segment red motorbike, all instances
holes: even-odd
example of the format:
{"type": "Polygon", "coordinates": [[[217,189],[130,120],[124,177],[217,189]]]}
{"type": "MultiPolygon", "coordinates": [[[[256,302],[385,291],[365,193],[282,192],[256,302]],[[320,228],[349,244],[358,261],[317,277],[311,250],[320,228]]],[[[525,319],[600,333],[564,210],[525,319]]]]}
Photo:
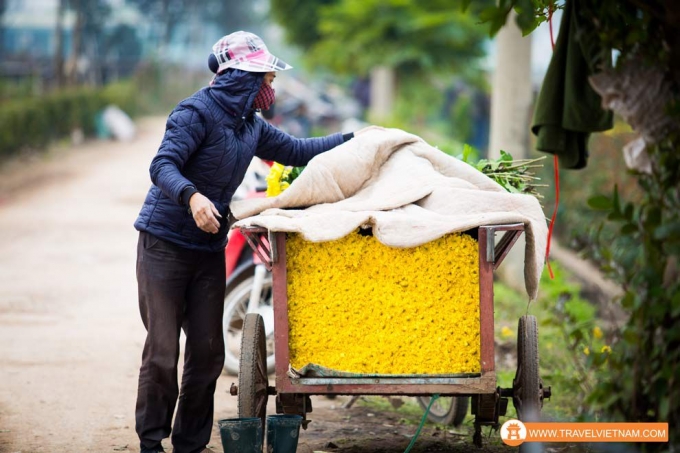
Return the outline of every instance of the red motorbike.
{"type": "MultiPolygon", "coordinates": [[[[247,313],[257,313],[261,315],[264,321],[267,347],[267,366],[269,374],[274,371],[274,349],[273,326],[272,279],[271,274],[261,262],[256,253],[251,249],[242,233],[238,230],[232,230],[229,234],[229,239],[225,251],[226,273],[226,288],[224,304],[223,329],[225,344],[225,357],[224,370],[231,375],[238,376],[241,339],[244,319],[247,313]]],[[[265,197],[266,185],[262,171],[250,171],[234,199],[265,197]]]]}

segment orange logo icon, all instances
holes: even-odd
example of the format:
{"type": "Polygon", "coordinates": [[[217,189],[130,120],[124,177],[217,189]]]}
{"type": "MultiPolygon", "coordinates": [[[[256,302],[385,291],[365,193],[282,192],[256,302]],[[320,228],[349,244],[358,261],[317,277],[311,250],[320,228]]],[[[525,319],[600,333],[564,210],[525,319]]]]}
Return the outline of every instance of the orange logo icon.
{"type": "Polygon", "coordinates": [[[518,446],[523,443],[527,436],[527,430],[525,426],[521,421],[512,419],[505,422],[502,426],[500,431],[500,435],[502,440],[506,445],[513,446],[518,446]]]}

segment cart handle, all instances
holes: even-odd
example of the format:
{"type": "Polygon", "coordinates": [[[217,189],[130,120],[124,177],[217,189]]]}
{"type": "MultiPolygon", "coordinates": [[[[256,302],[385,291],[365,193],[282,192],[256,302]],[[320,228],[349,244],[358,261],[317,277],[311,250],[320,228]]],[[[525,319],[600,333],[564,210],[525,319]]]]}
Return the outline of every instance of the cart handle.
{"type": "Polygon", "coordinates": [[[494,271],[498,268],[512,247],[524,231],[524,224],[520,223],[514,224],[480,226],[479,229],[486,231],[486,261],[494,264],[494,271]],[[495,238],[496,231],[503,231],[504,233],[496,245],[495,238]]]}
{"type": "Polygon", "coordinates": [[[260,259],[268,271],[272,271],[273,264],[278,261],[278,252],[276,246],[275,233],[260,227],[241,227],[240,230],[246,239],[248,243],[260,259]]]}

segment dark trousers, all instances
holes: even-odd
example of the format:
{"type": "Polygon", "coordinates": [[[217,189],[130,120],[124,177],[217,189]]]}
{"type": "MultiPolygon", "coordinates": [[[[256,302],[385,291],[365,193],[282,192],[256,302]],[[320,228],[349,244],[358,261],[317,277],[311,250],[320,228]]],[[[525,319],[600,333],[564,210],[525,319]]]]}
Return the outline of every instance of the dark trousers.
{"type": "Polygon", "coordinates": [[[137,274],[140,313],[147,332],[140,371],[136,412],[136,429],[143,450],[160,447],[160,441],[171,434],[174,453],[192,453],[202,451],[210,440],[213,420],[215,386],[224,363],[224,343],[222,331],[222,321],[225,287],[225,252],[203,252],[186,249],[162,240],[142,231],[138,241],[137,274]],[[180,389],[178,389],[178,367],[180,329],[184,330],[186,337],[183,374],[180,389]],[[178,400],[177,414],[171,431],[173,412],[178,400]]]}

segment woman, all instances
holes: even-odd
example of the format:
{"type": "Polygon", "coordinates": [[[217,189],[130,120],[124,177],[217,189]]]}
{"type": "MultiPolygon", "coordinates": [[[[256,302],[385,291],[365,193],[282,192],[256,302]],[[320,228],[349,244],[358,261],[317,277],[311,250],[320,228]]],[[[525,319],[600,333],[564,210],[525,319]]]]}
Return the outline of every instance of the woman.
{"type": "Polygon", "coordinates": [[[275,93],[272,86],[277,71],[292,69],[289,65],[271,54],[262,40],[252,33],[240,31],[223,37],[213,47],[208,64],[216,75],[211,84],[178,104],[167,120],[165,135],[150,168],[152,184],[135,225],[139,232],[137,274],[140,313],[147,332],[140,371],[136,412],[136,427],[143,453],[163,451],[160,441],[171,434],[175,453],[205,452],[211,434],[215,385],[223,366],[224,354],[222,327],[223,301],[225,289],[225,264],[224,253],[229,225],[229,203],[254,156],[294,166],[306,165],[311,158],[352,138],[353,134],[335,134],[320,138],[297,139],[278,130],[256,115],[257,110],[267,110],[273,104],[275,93]],[[177,374],[180,329],[184,330],[186,337],[184,368],[179,390],[177,374]],[[177,413],[171,430],[172,415],[178,400],[177,413]]]}

